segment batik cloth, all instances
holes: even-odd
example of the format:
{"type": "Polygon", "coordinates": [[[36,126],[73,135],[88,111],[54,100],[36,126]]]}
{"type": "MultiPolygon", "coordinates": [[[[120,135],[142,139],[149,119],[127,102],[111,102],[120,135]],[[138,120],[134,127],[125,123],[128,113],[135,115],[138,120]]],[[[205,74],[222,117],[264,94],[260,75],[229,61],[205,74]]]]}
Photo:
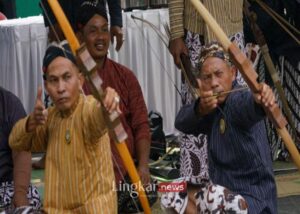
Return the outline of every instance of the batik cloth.
{"type": "MultiPolygon", "coordinates": [[[[2,209],[8,209],[13,206],[14,189],[14,185],[13,182],[4,182],[0,184],[0,212],[1,210],[2,209]]],[[[29,202],[29,206],[33,208],[34,210],[38,210],[40,209],[42,205],[38,190],[37,189],[35,186],[30,185],[28,189],[27,196],[29,202]]]]}

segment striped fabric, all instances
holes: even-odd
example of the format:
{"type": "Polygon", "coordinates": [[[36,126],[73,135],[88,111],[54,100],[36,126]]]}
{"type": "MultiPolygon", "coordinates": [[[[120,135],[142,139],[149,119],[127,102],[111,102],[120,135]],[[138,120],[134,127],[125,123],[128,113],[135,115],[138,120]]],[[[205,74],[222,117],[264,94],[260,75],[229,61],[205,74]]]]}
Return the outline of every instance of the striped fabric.
{"type": "MultiPolygon", "coordinates": [[[[208,27],[204,22],[189,0],[169,0],[169,14],[170,18],[171,40],[185,36],[184,35],[184,29],[204,36],[205,39],[205,43],[215,40],[215,37],[208,27]]],[[[233,35],[234,33],[242,31],[243,27],[242,17],[242,12],[243,0],[200,0],[220,25],[227,35],[233,35]]]]}
{"type": "Polygon", "coordinates": [[[231,93],[227,99],[225,104],[209,115],[199,119],[194,110],[195,103],[182,108],[176,118],[176,128],[185,133],[194,134],[204,133],[208,135],[209,140],[208,145],[209,173],[213,183],[226,187],[230,190],[243,196],[246,200],[249,206],[249,213],[277,213],[276,190],[272,166],[271,153],[267,138],[266,129],[264,123],[265,114],[260,106],[256,104],[251,93],[247,91],[231,93]],[[225,132],[222,134],[220,123],[222,118],[225,122],[225,132]]]}
{"type": "Polygon", "coordinates": [[[14,128],[10,137],[10,145],[13,149],[20,150],[45,151],[47,146],[46,160],[44,209],[48,213],[117,213],[116,194],[113,190],[113,185],[115,184],[109,139],[102,114],[101,108],[97,107],[97,101],[91,96],[84,98],[81,96],[76,108],[68,115],[63,116],[55,107],[50,108],[47,122],[45,126],[38,127],[34,133],[26,133],[25,126],[27,119],[20,120],[14,128]],[[67,140],[67,133],[70,132],[70,141],[67,140]]]}

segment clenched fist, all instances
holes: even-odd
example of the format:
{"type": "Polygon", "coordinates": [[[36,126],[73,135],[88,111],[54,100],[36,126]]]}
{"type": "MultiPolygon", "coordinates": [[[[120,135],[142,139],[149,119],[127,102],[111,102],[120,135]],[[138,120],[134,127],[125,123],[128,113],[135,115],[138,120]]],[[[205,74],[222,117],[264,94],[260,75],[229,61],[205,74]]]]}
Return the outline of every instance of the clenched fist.
{"type": "Polygon", "coordinates": [[[46,110],[42,100],[42,88],[40,87],[39,86],[38,90],[35,104],[34,111],[31,113],[27,122],[26,129],[27,132],[31,132],[35,130],[37,126],[46,124],[47,118],[47,114],[48,116],[47,108],[46,110]]]}
{"type": "Polygon", "coordinates": [[[254,98],[257,103],[260,104],[265,107],[272,107],[275,103],[275,96],[271,88],[267,84],[263,83],[261,83],[261,89],[258,93],[254,93],[254,98]]]}

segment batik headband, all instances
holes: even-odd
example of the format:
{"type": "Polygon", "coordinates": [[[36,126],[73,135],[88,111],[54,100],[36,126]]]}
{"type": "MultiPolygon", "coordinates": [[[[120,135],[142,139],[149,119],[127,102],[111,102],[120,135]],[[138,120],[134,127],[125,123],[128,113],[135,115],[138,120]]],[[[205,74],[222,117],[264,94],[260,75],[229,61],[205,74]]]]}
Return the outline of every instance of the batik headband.
{"type": "Polygon", "coordinates": [[[199,71],[200,71],[203,64],[207,58],[211,57],[215,57],[219,58],[223,60],[229,64],[231,65],[231,62],[228,53],[224,51],[224,50],[219,44],[214,42],[214,43],[209,44],[201,49],[201,53],[200,58],[198,63],[198,67],[199,71]]]}

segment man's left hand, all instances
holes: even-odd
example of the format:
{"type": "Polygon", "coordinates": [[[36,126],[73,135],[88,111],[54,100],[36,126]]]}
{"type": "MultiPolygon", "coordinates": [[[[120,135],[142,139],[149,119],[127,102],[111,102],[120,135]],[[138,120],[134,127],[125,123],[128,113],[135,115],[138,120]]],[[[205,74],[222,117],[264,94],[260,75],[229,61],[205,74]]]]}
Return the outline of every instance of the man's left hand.
{"type": "Polygon", "coordinates": [[[103,102],[104,106],[109,113],[116,111],[120,114],[121,114],[120,107],[119,108],[120,102],[120,98],[118,94],[113,88],[109,87],[108,86],[105,90],[105,97],[103,102]]]}
{"type": "Polygon", "coordinates": [[[275,96],[271,88],[267,84],[263,83],[261,83],[261,90],[257,93],[254,94],[255,101],[260,104],[264,106],[265,107],[272,107],[274,105],[275,101],[275,96]]]}
{"type": "Polygon", "coordinates": [[[123,43],[123,32],[121,27],[117,26],[112,26],[110,30],[111,37],[111,41],[113,45],[114,39],[115,36],[116,38],[117,43],[116,46],[116,51],[119,51],[123,43]]]}
{"type": "Polygon", "coordinates": [[[148,185],[150,182],[150,173],[148,164],[143,164],[145,165],[139,165],[137,169],[142,183],[144,185],[148,185]]]}

